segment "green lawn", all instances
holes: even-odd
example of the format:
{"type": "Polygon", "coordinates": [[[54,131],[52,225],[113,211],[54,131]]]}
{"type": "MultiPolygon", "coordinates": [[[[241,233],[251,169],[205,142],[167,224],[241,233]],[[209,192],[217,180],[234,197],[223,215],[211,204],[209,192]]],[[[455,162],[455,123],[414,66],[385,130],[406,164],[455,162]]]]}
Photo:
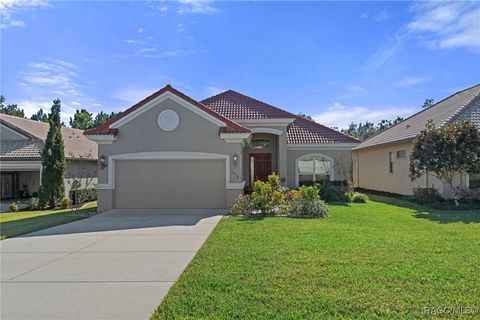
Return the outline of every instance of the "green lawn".
{"type": "Polygon", "coordinates": [[[233,217],[224,218],[175,284],[151,319],[313,319],[335,318],[340,319],[400,319],[433,318],[423,313],[425,307],[459,307],[480,308],[480,211],[460,212],[430,211],[419,212],[418,207],[401,201],[371,196],[376,200],[365,204],[331,205],[329,219],[295,219],[283,217],[268,217],[256,220],[233,217]],[[386,201],[394,204],[388,204],[376,201],[386,201]]]}
{"type": "MultiPolygon", "coordinates": [[[[4,239],[31,232],[70,222],[85,218],[88,215],[76,215],[72,214],[71,209],[66,209],[62,210],[48,210],[26,211],[3,213],[0,214],[0,239],[4,239]]],[[[93,211],[96,211],[96,202],[91,202],[84,205],[80,211],[81,213],[85,213],[93,211]]]]}

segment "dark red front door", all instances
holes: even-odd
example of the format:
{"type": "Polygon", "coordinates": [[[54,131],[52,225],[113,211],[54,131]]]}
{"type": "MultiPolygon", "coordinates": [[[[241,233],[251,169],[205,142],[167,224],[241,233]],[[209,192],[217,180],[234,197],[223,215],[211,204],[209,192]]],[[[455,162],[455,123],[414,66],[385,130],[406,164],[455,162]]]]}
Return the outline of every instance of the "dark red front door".
{"type": "Polygon", "coordinates": [[[255,154],[250,154],[250,173],[251,183],[256,180],[267,181],[268,175],[272,174],[272,160],[271,153],[259,153],[255,154]]]}

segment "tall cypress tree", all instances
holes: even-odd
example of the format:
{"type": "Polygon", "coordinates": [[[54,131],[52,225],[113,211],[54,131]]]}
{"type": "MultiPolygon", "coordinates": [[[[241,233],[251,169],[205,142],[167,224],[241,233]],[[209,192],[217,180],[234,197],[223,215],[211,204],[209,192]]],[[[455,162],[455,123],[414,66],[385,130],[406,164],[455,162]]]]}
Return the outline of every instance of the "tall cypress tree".
{"type": "Polygon", "coordinates": [[[43,159],[42,182],[40,193],[40,203],[44,208],[47,204],[50,207],[54,207],[56,203],[60,201],[65,196],[64,177],[64,172],[66,165],[64,151],[64,144],[61,132],[61,122],[60,115],[61,103],[59,99],[55,99],[53,103],[49,117],[49,129],[42,154],[43,159]]]}

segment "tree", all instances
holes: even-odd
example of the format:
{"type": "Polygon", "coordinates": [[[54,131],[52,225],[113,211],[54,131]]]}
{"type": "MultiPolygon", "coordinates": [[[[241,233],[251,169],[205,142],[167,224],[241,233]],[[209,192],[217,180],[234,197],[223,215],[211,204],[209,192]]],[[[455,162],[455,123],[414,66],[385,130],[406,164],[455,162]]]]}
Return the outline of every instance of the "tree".
{"type": "MultiPolygon", "coordinates": [[[[367,121],[363,124],[364,123],[351,123],[347,129],[342,129],[341,132],[356,138],[362,141],[367,139],[372,136],[397,124],[404,120],[402,119],[404,118],[398,117],[392,121],[393,120],[382,120],[375,125],[374,123],[367,121]]],[[[338,129],[335,126],[334,129],[338,129]]]]}
{"type": "Polygon", "coordinates": [[[19,117],[23,118],[25,117],[24,110],[19,108],[17,104],[10,104],[4,105],[5,100],[6,100],[4,96],[2,95],[0,95],[0,113],[19,117]]]}
{"type": "Polygon", "coordinates": [[[313,121],[315,120],[309,115],[307,115],[303,113],[300,113],[297,115],[308,120],[313,121]]]}
{"type": "Polygon", "coordinates": [[[70,126],[73,128],[84,130],[91,128],[93,128],[93,122],[92,113],[89,113],[86,109],[82,109],[80,110],[76,110],[73,119],[70,116],[70,126]]]}
{"type": "Polygon", "coordinates": [[[39,109],[36,113],[31,116],[31,120],[34,120],[48,123],[48,115],[45,113],[44,113],[43,109],[39,109]]]}
{"type": "Polygon", "coordinates": [[[40,190],[40,206],[43,207],[47,206],[52,207],[65,196],[64,176],[64,172],[66,165],[64,151],[64,144],[61,130],[62,124],[60,119],[61,103],[59,99],[55,99],[53,103],[49,117],[49,128],[42,153],[43,162],[42,163],[43,168],[42,173],[42,184],[40,190]]]}
{"type": "Polygon", "coordinates": [[[480,173],[480,132],[470,120],[455,121],[443,127],[437,128],[431,119],[426,124],[426,128],[419,133],[415,139],[413,151],[410,156],[410,161],[409,174],[412,181],[417,179],[427,172],[433,173],[443,182],[449,185],[452,190],[455,191],[453,184],[455,177],[460,174],[471,173],[480,173]]]}
{"type": "Polygon", "coordinates": [[[102,111],[96,115],[94,120],[93,121],[93,127],[97,127],[104,123],[118,114],[118,113],[113,112],[109,114],[105,113],[102,111]]]}
{"type": "Polygon", "coordinates": [[[423,109],[429,108],[429,107],[433,106],[434,102],[434,99],[430,98],[431,99],[426,99],[422,106],[423,109]]]}

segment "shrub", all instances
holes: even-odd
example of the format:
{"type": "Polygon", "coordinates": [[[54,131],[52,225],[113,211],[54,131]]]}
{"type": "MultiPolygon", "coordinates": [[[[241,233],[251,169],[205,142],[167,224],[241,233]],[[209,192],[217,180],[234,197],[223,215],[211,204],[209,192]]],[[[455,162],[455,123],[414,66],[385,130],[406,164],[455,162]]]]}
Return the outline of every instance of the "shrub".
{"type": "Polygon", "coordinates": [[[60,205],[62,209],[67,209],[69,207],[70,203],[70,199],[66,197],[63,197],[60,202],[60,205]]]}
{"type": "Polygon", "coordinates": [[[93,201],[97,200],[97,193],[95,188],[87,188],[85,189],[80,189],[75,192],[71,190],[69,196],[73,204],[81,203],[89,201],[93,201]],[[79,201],[77,203],[77,196],[79,201]]]}
{"type": "Polygon", "coordinates": [[[337,186],[330,183],[325,183],[320,185],[322,186],[319,188],[319,192],[320,198],[327,202],[347,202],[347,199],[344,191],[342,187],[341,186],[337,186]]]}
{"type": "Polygon", "coordinates": [[[355,192],[351,194],[351,201],[355,203],[365,203],[369,200],[367,195],[359,192],[355,192]]]}
{"type": "Polygon", "coordinates": [[[324,202],[320,200],[319,193],[317,188],[313,186],[302,186],[300,191],[290,191],[287,195],[287,210],[290,215],[299,216],[317,216],[326,217],[328,212],[327,206],[324,202]]]}
{"type": "Polygon", "coordinates": [[[268,176],[268,182],[257,181],[254,182],[253,191],[251,195],[251,210],[258,211],[263,214],[271,214],[279,211],[285,202],[284,190],[280,185],[280,181],[279,176],[274,173],[268,176]]]}
{"type": "Polygon", "coordinates": [[[455,191],[457,198],[460,203],[471,204],[478,202],[480,202],[480,189],[473,189],[462,187],[458,187],[455,191]]]}
{"type": "Polygon", "coordinates": [[[39,198],[37,197],[33,197],[29,199],[30,208],[33,210],[38,210],[39,208],[39,198]]]}
{"type": "Polygon", "coordinates": [[[32,197],[34,198],[38,198],[39,197],[39,193],[37,192],[32,192],[32,197]]]}
{"type": "Polygon", "coordinates": [[[411,196],[411,200],[421,205],[434,204],[445,201],[441,196],[436,188],[414,188],[413,191],[413,195],[411,196]]]}
{"type": "Polygon", "coordinates": [[[346,192],[345,195],[345,200],[348,204],[349,203],[353,202],[353,198],[354,192],[346,192]]]}
{"type": "Polygon", "coordinates": [[[10,210],[14,212],[17,212],[19,209],[16,202],[12,202],[9,206],[10,210]]]}
{"type": "Polygon", "coordinates": [[[233,215],[250,215],[251,213],[251,196],[249,195],[239,195],[239,196],[236,201],[233,205],[230,210],[230,214],[233,215]]]}

